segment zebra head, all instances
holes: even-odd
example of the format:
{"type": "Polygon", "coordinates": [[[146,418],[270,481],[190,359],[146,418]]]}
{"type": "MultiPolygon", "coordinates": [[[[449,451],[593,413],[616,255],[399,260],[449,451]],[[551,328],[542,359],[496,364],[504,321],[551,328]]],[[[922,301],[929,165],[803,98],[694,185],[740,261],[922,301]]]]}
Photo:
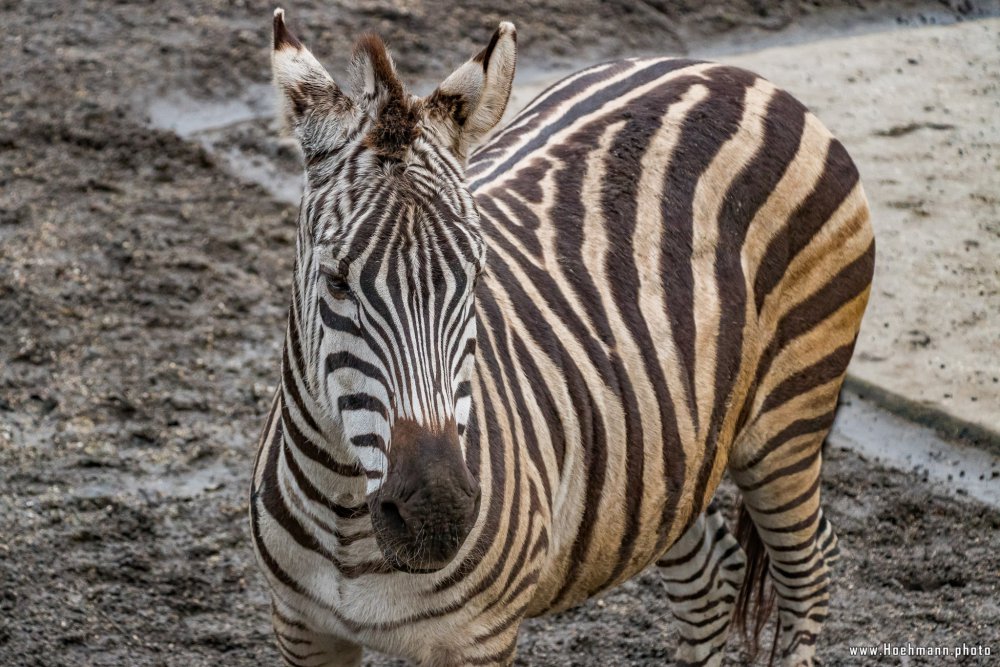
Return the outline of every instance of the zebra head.
{"type": "Polygon", "coordinates": [[[475,204],[463,177],[468,150],[499,122],[508,101],[517,54],[514,26],[503,22],[485,49],[453,73],[431,94],[421,99],[405,92],[381,39],[369,35],[358,40],[351,65],[351,94],[344,92],[306,48],[287,30],[281,10],[275,11],[272,67],[283,119],[301,146],[306,164],[306,182],[300,213],[294,299],[289,334],[302,353],[302,383],[316,400],[315,422],[365,472],[365,493],[379,546],[389,563],[404,571],[434,571],[452,561],[479,516],[480,487],[466,463],[462,436],[471,410],[471,388],[476,336],[474,287],[484,267],[485,248],[475,204]]]}

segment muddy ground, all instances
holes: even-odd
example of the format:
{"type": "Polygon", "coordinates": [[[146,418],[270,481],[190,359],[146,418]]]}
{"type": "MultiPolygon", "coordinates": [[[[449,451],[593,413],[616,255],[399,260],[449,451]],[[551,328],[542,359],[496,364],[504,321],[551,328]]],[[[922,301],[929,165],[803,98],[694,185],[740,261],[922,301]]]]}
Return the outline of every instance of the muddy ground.
{"type": "MultiPolygon", "coordinates": [[[[267,79],[268,3],[232,1],[133,3],[0,0],[0,292],[0,665],[257,665],[278,663],[268,630],[266,595],[251,556],[243,507],[254,442],[274,380],[293,250],[294,207],[235,177],[197,142],[148,126],[151,102],[179,91],[194,98],[223,100],[267,79]]],[[[546,67],[621,53],[680,52],[714,40],[770,39],[802,25],[896,20],[906,25],[975,18],[996,6],[968,0],[942,3],[754,0],[669,3],[548,0],[513,4],[501,14],[494,3],[475,2],[458,9],[432,2],[288,3],[289,16],[303,38],[333,68],[343,67],[353,35],[364,29],[379,29],[393,45],[401,71],[416,79],[438,78],[480,47],[499,18],[516,18],[523,63],[546,67]]],[[[829,511],[845,550],[822,650],[827,665],[858,664],[847,646],[880,642],[987,645],[1000,654],[1000,511],[938,495],[916,475],[890,471],[833,448],[825,474],[829,511]]],[[[518,664],[545,665],[662,664],[675,640],[656,573],[650,572],[577,610],[526,624],[518,664]]]]}

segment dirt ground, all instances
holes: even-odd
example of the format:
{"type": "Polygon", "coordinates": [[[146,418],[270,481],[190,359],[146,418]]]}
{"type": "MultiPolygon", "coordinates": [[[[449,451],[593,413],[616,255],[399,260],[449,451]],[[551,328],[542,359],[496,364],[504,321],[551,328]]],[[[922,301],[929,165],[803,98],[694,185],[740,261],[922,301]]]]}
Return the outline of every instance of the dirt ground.
{"type": "MultiPolygon", "coordinates": [[[[194,99],[227,100],[266,80],[270,5],[260,2],[205,0],[134,3],[0,0],[0,228],[0,665],[277,665],[268,627],[266,594],[250,553],[244,506],[254,441],[275,375],[293,251],[295,208],[264,189],[238,179],[199,143],[148,125],[152,102],[179,92],[194,99]]],[[[996,14],[996,3],[961,0],[940,3],[758,0],[667,3],[552,0],[514,3],[501,15],[492,3],[368,2],[323,3],[316,0],[286,6],[299,33],[332,68],[343,68],[354,35],[364,29],[379,29],[393,45],[401,71],[416,79],[440,78],[483,44],[499,18],[517,19],[522,61],[530,67],[563,67],[571,61],[626,53],[681,52],[715,41],[767,41],[806,25],[894,20],[909,25],[996,14]]],[[[825,475],[829,514],[844,544],[831,617],[820,647],[827,665],[859,664],[847,646],[870,643],[972,644],[1000,648],[1000,511],[935,494],[917,475],[885,470],[846,451],[832,449],[825,475]]],[[[655,571],[573,611],[527,623],[522,636],[519,665],[661,664],[676,641],[655,571]]]]}

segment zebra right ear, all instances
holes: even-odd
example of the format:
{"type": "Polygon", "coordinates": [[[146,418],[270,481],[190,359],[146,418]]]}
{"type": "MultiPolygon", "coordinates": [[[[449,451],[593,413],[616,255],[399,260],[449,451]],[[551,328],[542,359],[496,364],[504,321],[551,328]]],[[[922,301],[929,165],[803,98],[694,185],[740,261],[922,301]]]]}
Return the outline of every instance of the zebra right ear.
{"type": "Polygon", "coordinates": [[[278,93],[280,116],[285,125],[296,137],[307,155],[313,151],[322,149],[325,140],[329,135],[332,124],[352,109],[352,102],[340,89],[326,70],[288,29],[284,21],[284,10],[279,8],[274,11],[272,64],[273,80],[278,93]]]}
{"type": "Polygon", "coordinates": [[[464,163],[468,151],[486,135],[501,119],[506,108],[512,86],[516,62],[516,29],[511,22],[501,22],[486,48],[451,74],[425,101],[428,117],[436,126],[444,141],[464,163]]]}

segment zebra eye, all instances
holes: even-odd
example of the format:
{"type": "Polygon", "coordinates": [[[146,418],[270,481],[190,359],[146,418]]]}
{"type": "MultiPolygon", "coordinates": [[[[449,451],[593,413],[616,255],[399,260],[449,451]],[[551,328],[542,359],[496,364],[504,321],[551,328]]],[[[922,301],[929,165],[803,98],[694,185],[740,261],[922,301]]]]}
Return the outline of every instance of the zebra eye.
{"type": "Polygon", "coordinates": [[[353,298],[345,275],[339,272],[324,268],[321,271],[325,279],[328,291],[334,299],[344,299],[353,298]]]}

